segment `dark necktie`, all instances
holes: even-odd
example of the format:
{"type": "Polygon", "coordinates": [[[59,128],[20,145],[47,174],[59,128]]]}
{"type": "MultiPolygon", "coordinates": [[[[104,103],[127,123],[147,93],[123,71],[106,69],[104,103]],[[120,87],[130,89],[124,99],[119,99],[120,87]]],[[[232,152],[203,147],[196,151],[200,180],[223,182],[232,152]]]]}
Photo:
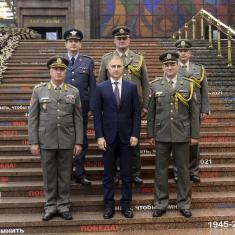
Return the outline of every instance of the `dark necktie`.
{"type": "Polygon", "coordinates": [[[169,82],[172,88],[173,90],[174,88],[174,82],[175,81],[171,80],[169,82]]]}
{"type": "Polygon", "coordinates": [[[75,59],[73,56],[71,59],[71,65],[74,65],[75,59]]]}
{"type": "Polygon", "coordinates": [[[61,87],[56,87],[55,90],[56,97],[59,98],[61,90],[61,87]]]}
{"type": "Polygon", "coordinates": [[[126,56],[124,52],[121,57],[123,61],[124,67],[126,64],[126,56]]]}
{"type": "Polygon", "coordinates": [[[119,82],[114,82],[115,86],[114,91],[114,93],[118,107],[119,107],[120,103],[120,95],[118,86],[119,82]]]}

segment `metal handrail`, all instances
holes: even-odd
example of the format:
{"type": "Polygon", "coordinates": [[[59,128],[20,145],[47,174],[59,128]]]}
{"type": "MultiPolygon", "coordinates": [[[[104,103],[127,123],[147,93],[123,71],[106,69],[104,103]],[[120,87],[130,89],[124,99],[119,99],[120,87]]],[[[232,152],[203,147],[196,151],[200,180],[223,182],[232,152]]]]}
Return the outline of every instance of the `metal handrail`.
{"type": "Polygon", "coordinates": [[[204,9],[201,9],[200,11],[187,22],[177,32],[173,34],[173,38],[176,38],[177,34],[179,39],[181,39],[183,34],[185,39],[189,38],[189,30],[191,25],[192,27],[192,39],[195,40],[196,38],[196,26],[197,20],[199,17],[200,23],[200,38],[201,40],[205,40],[205,22],[206,20],[208,26],[209,32],[209,48],[213,48],[212,29],[212,25],[216,27],[217,31],[217,56],[220,57],[222,56],[221,51],[221,32],[227,35],[227,52],[228,66],[231,67],[232,65],[232,46],[231,41],[233,37],[234,35],[235,37],[235,32],[233,29],[222,22],[215,17],[204,9]]]}

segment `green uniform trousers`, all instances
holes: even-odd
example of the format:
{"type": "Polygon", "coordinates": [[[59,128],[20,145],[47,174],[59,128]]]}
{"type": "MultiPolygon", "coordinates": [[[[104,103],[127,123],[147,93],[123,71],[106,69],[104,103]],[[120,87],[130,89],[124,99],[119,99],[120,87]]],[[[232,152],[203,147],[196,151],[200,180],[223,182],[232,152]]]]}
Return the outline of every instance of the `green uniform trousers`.
{"type": "Polygon", "coordinates": [[[71,177],[72,163],[73,149],[41,149],[41,161],[43,173],[44,190],[46,203],[45,206],[45,212],[60,212],[60,213],[69,211],[70,205],[70,191],[71,177]]]}
{"type": "Polygon", "coordinates": [[[168,206],[169,197],[168,182],[168,172],[170,156],[171,152],[172,152],[175,159],[175,163],[178,170],[177,195],[177,203],[178,209],[190,209],[191,203],[191,184],[189,172],[189,143],[187,142],[174,143],[170,142],[156,142],[156,148],[155,171],[155,196],[154,200],[156,209],[166,210],[168,206]]]}

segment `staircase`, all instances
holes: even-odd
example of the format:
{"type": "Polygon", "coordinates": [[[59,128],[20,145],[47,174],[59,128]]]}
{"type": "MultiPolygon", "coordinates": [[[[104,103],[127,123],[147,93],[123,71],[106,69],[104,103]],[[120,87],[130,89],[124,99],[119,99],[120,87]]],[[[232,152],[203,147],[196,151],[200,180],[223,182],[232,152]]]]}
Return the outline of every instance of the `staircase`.
{"type": "MultiPolygon", "coordinates": [[[[133,186],[133,201],[132,205],[136,216],[132,219],[124,219],[119,212],[120,185],[116,194],[117,201],[115,218],[108,220],[103,219],[102,177],[103,167],[101,155],[97,149],[93,126],[93,121],[91,117],[88,129],[89,141],[89,152],[87,157],[86,168],[88,176],[93,182],[92,186],[86,187],[72,183],[72,208],[74,219],[70,221],[65,221],[59,218],[46,222],[41,221],[44,201],[42,183],[42,171],[40,165],[40,157],[30,155],[27,137],[27,116],[30,97],[34,85],[49,80],[46,64],[47,59],[52,56],[65,53],[64,41],[27,40],[21,42],[9,61],[8,68],[0,85],[0,214],[0,232],[13,231],[28,233],[50,233],[116,231],[128,231],[149,229],[188,228],[206,228],[215,227],[224,228],[228,226],[224,222],[228,221],[229,228],[235,227],[235,215],[234,211],[235,203],[235,89],[235,68],[227,68],[227,61],[223,58],[217,58],[215,49],[208,49],[206,42],[200,41],[194,41],[193,60],[205,65],[207,72],[210,90],[209,96],[210,100],[211,114],[201,125],[201,166],[200,174],[202,183],[194,183],[192,187],[192,209],[193,217],[186,219],[179,214],[176,205],[176,186],[172,178],[172,167],[170,167],[169,174],[170,202],[167,214],[160,218],[152,218],[151,213],[153,200],[154,151],[147,141],[146,126],[146,120],[142,120],[141,145],[142,176],[145,183],[141,186],[133,186]]],[[[132,49],[141,52],[145,57],[149,73],[149,79],[153,80],[155,76],[161,76],[162,72],[158,57],[165,49],[173,49],[174,42],[169,39],[134,39],[132,43],[132,49]]],[[[95,59],[96,74],[98,74],[99,65],[102,55],[114,49],[113,40],[92,40],[83,42],[83,53],[91,56],[95,59]]]]}

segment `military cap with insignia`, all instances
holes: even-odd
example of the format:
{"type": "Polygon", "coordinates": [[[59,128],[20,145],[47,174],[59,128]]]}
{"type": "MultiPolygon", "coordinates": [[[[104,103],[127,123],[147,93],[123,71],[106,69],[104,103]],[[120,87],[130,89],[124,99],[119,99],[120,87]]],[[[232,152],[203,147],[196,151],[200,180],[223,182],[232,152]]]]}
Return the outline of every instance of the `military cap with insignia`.
{"type": "Polygon", "coordinates": [[[80,41],[83,39],[83,34],[80,30],[76,29],[70,29],[66,31],[65,30],[63,37],[65,40],[74,39],[76,39],[80,41]]]}
{"type": "Polygon", "coordinates": [[[126,26],[119,26],[115,27],[112,31],[112,35],[116,37],[129,36],[131,32],[131,30],[126,26]]]}
{"type": "Polygon", "coordinates": [[[49,69],[52,68],[62,68],[66,69],[69,64],[69,62],[66,58],[59,56],[53,56],[55,57],[51,57],[47,62],[47,66],[49,69]]]}
{"type": "Polygon", "coordinates": [[[192,47],[192,45],[190,41],[186,39],[179,39],[181,40],[177,40],[175,43],[175,47],[179,49],[188,49],[192,47]]]}
{"type": "Polygon", "coordinates": [[[178,53],[174,52],[172,52],[168,51],[170,52],[166,52],[162,53],[159,57],[159,59],[163,64],[165,63],[169,63],[173,62],[171,63],[177,62],[177,61],[179,57],[178,53]]]}

